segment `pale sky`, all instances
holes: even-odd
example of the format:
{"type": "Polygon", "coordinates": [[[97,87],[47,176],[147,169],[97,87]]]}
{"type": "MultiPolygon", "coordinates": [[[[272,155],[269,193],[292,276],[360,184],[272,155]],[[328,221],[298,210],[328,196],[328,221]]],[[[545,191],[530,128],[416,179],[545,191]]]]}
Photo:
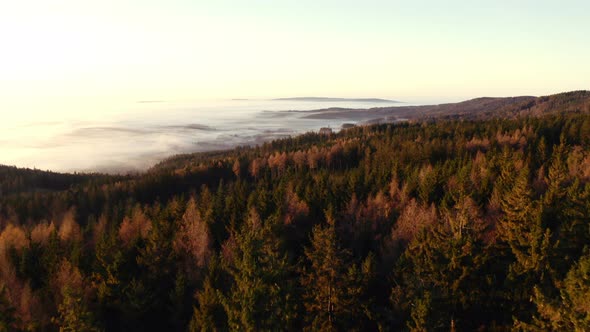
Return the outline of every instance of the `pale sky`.
{"type": "Polygon", "coordinates": [[[0,0],[0,112],[5,119],[16,114],[57,113],[66,109],[93,114],[115,103],[145,100],[188,100],[230,98],[265,98],[298,96],[379,97],[410,101],[445,99],[463,99],[481,96],[539,95],[590,88],[590,1],[517,1],[410,1],[254,0],[240,1],[210,0],[140,0],[0,0]]]}

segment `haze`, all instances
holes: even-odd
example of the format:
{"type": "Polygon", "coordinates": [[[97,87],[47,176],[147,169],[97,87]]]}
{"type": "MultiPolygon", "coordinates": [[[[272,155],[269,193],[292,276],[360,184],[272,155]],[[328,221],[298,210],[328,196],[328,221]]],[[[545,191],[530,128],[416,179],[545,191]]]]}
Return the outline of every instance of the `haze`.
{"type": "MultiPolygon", "coordinates": [[[[276,98],[306,96],[349,98],[383,98],[415,103],[457,101],[482,96],[542,95],[565,91],[587,89],[590,75],[589,4],[584,1],[497,1],[484,3],[471,1],[261,1],[112,1],[23,0],[2,2],[0,6],[0,108],[4,143],[0,142],[0,152],[6,155],[9,142],[30,143],[32,135],[46,142],[56,138],[55,127],[39,126],[26,131],[17,128],[24,123],[53,121],[78,123],[140,119],[146,116],[145,108],[137,107],[139,101],[162,101],[187,105],[238,98],[276,98]]],[[[220,112],[219,108],[194,107],[193,117],[207,117],[207,112],[220,112]]],[[[158,107],[161,116],[171,110],[158,107]]],[[[4,158],[0,163],[12,163],[4,158]]]]}

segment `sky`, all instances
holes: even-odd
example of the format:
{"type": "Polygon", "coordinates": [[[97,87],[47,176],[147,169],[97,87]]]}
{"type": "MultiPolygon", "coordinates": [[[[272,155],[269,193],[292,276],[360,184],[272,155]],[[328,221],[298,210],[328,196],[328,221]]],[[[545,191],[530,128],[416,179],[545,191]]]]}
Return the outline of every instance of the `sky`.
{"type": "Polygon", "coordinates": [[[235,98],[266,98],[300,96],[357,97],[380,97],[412,102],[435,100],[458,100],[482,96],[543,95],[572,90],[590,89],[590,1],[562,1],[526,0],[467,1],[287,0],[210,1],[200,0],[76,0],[0,0],[0,113],[4,119],[45,115],[53,116],[70,112],[89,117],[104,117],[107,110],[122,111],[112,105],[147,100],[191,100],[235,98]]]}

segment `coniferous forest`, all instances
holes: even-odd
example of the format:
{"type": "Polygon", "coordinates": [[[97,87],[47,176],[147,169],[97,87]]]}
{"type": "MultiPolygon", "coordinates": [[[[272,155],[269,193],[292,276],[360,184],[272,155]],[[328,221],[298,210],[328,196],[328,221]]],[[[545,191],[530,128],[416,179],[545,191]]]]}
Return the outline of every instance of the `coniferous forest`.
{"type": "Polygon", "coordinates": [[[0,167],[0,331],[317,331],[507,331],[590,331],[590,105],[587,92],[581,107],[571,107],[570,99],[581,98],[579,94],[551,97],[551,112],[528,104],[500,116],[442,116],[404,122],[353,127],[330,135],[310,133],[253,147],[173,157],[138,175],[64,174],[0,167]]]}

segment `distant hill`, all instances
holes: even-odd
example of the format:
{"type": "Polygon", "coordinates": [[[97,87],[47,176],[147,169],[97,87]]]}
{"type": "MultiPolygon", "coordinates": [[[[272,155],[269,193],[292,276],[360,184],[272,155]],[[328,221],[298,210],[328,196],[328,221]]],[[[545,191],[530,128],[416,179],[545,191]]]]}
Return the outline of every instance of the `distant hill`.
{"type": "Polygon", "coordinates": [[[457,103],[451,103],[435,105],[413,106],[396,106],[365,109],[352,109],[334,108],[306,111],[305,118],[318,119],[345,119],[361,121],[372,121],[379,120],[441,118],[482,119],[493,117],[505,117],[512,118],[518,116],[531,115],[535,116],[560,111],[564,112],[579,111],[590,111],[590,91],[575,91],[540,97],[526,96],[497,98],[493,97],[485,97],[473,99],[457,103]]]}
{"type": "Polygon", "coordinates": [[[391,100],[376,98],[341,98],[319,97],[293,97],[289,98],[283,98],[271,99],[277,101],[299,101],[322,102],[358,102],[379,103],[400,103],[399,101],[391,100]]]}

